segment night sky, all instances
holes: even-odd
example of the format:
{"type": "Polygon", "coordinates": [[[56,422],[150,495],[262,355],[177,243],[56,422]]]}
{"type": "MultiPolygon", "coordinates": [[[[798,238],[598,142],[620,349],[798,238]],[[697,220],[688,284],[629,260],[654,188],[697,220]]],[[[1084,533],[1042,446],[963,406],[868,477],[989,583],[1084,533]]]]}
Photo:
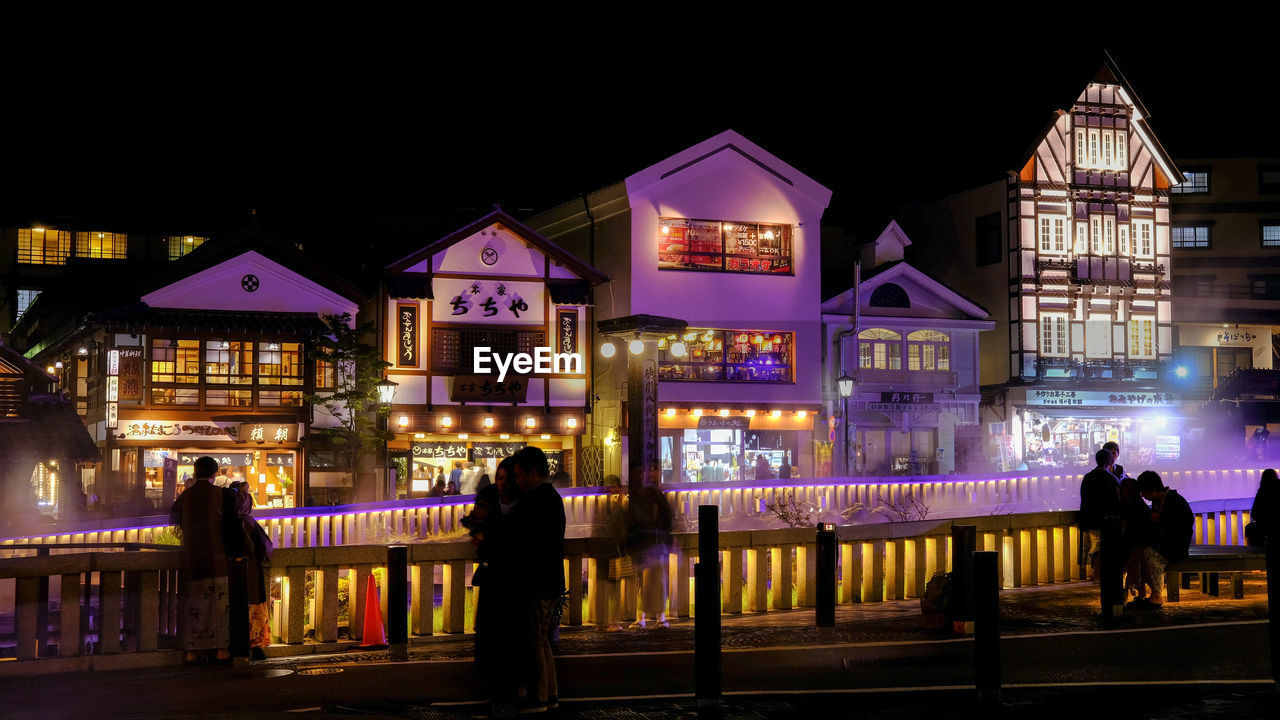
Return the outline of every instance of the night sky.
{"type": "MultiPolygon", "coordinates": [[[[993,179],[1017,162],[1056,107],[1067,105],[1103,63],[1100,46],[1032,60],[1011,49],[923,42],[864,50],[855,42],[785,57],[695,51],[646,64],[525,47],[477,46],[470,53],[379,57],[325,56],[262,70],[240,63],[203,62],[170,73],[109,66],[58,76],[56,92],[48,92],[50,78],[23,80],[45,93],[24,112],[5,114],[12,141],[4,148],[3,209],[7,222],[53,221],[60,216],[95,217],[146,232],[217,232],[244,221],[252,207],[270,227],[304,240],[308,251],[351,247],[351,236],[360,235],[370,264],[392,259],[420,237],[433,240],[497,203],[520,216],[600,188],[726,128],[732,127],[836,192],[825,223],[842,226],[858,241],[874,235],[900,206],[993,179]]],[[[1169,57],[1169,43],[1113,48],[1112,53],[1151,114],[1150,122],[1174,158],[1228,154],[1273,155],[1269,93],[1258,86],[1272,61],[1262,51],[1214,50],[1189,61],[1169,57]]]]}

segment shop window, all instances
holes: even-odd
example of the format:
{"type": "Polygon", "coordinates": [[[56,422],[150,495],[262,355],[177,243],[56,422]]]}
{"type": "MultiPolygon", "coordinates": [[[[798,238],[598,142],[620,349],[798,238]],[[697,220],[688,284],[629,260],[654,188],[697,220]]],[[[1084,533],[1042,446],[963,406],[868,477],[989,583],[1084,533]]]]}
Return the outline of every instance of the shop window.
{"type": "Polygon", "coordinates": [[[1132,316],[1129,322],[1129,358],[1147,359],[1156,357],[1156,352],[1154,343],[1155,323],[1154,317],[1132,316]]]}
{"type": "Polygon", "coordinates": [[[252,407],[252,390],[233,390],[217,388],[208,388],[205,393],[205,401],[208,406],[215,406],[252,407]]]}
{"type": "Polygon", "coordinates": [[[213,340],[205,342],[205,375],[207,383],[225,385],[248,385],[253,383],[253,342],[240,341],[213,340]]]}
{"type": "Polygon", "coordinates": [[[127,259],[127,234],[97,231],[89,232],[76,232],[76,256],[84,258],[109,259],[127,259]]]}
{"type": "Polygon", "coordinates": [[[168,260],[176,260],[186,255],[207,241],[207,238],[194,236],[168,236],[166,240],[168,260]]]}
{"type": "Polygon", "coordinates": [[[44,265],[64,265],[71,251],[71,232],[45,228],[23,228],[18,230],[18,251],[17,262],[21,264],[44,265]]]}
{"type": "Polygon", "coordinates": [[[282,406],[299,407],[303,406],[303,393],[298,391],[263,390],[259,392],[259,405],[265,407],[278,407],[282,406]]]}
{"type": "Polygon", "coordinates": [[[431,340],[432,354],[431,365],[433,373],[450,375],[457,374],[474,374],[474,347],[489,347],[491,353],[505,354],[510,353],[533,353],[534,348],[545,345],[545,331],[531,331],[497,330],[482,328],[436,328],[432,330],[431,340]]]}
{"type": "Polygon", "coordinates": [[[1046,313],[1040,315],[1040,342],[1039,346],[1041,355],[1051,357],[1066,357],[1069,353],[1068,326],[1066,314],[1054,314],[1046,313]]]}
{"type": "Polygon", "coordinates": [[[790,225],[754,222],[702,220],[678,218],[660,218],[658,229],[658,261],[660,270],[702,270],[758,274],[793,274],[792,257],[792,229],[790,225]]]}
{"type": "Polygon", "coordinates": [[[661,380],[711,382],[793,382],[792,357],[793,333],[759,330],[729,330],[698,328],[688,328],[683,335],[671,335],[659,341],[659,376],[661,380]],[[684,344],[684,355],[674,355],[673,346],[678,342],[684,344]]]}
{"type": "Polygon", "coordinates": [[[897,370],[901,369],[901,335],[891,330],[874,328],[861,331],[859,335],[859,367],[863,369],[882,369],[897,370]]]}
{"type": "Polygon", "coordinates": [[[303,384],[302,359],[301,343],[277,342],[258,342],[258,381],[260,385],[274,385],[299,386],[303,384]]]}
{"type": "Polygon", "coordinates": [[[908,365],[908,370],[950,370],[950,340],[948,335],[934,330],[916,330],[907,335],[908,365]]]}

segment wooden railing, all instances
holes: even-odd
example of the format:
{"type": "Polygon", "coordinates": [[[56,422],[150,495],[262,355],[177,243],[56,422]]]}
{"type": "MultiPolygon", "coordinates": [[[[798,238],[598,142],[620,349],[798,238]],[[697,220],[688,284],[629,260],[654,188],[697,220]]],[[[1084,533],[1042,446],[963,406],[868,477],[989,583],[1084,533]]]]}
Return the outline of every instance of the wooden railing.
{"type": "MultiPolygon", "coordinates": [[[[0,559],[0,581],[16,580],[16,608],[0,608],[0,614],[15,613],[16,657],[23,661],[50,655],[40,630],[56,617],[56,632],[48,636],[60,657],[149,651],[176,646],[178,631],[178,552],[172,551],[78,552],[56,548],[51,555],[0,559]],[[94,611],[100,620],[91,629],[84,619],[94,611]]],[[[1002,587],[1022,587],[1081,580],[1078,533],[1073,512],[1044,512],[839,526],[838,601],[847,604],[920,597],[933,573],[951,570],[951,527],[968,524],[977,528],[977,549],[999,552],[1002,587]]],[[[309,629],[316,641],[307,650],[337,649],[344,611],[350,639],[361,639],[367,577],[380,575],[388,560],[385,544],[277,549],[266,572],[280,590],[272,612],[275,640],[301,649],[309,629]],[[346,580],[348,601],[340,602],[340,585],[346,580]]],[[[811,528],[720,532],[721,612],[734,615],[814,606],[816,598],[816,532],[811,528]]],[[[418,636],[463,633],[469,628],[467,608],[484,589],[467,587],[474,568],[474,548],[467,542],[409,544],[408,548],[410,591],[409,633],[418,636]]],[[[618,554],[615,544],[602,538],[567,539],[565,565],[569,600],[563,624],[600,626],[633,620],[636,613],[634,580],[609,580],[607,562],[618,554]]],[[[695,613],[690,571],[700,552],[697,532],[676,533],[668,560],[669,616],[686,619],[695,613]]],[[[1195,504],[1197,544],[1242,543],[1248,499],[1195,504]]],[[[12,552],[34,554],[40,546],[15,547],[12,552]]]]}

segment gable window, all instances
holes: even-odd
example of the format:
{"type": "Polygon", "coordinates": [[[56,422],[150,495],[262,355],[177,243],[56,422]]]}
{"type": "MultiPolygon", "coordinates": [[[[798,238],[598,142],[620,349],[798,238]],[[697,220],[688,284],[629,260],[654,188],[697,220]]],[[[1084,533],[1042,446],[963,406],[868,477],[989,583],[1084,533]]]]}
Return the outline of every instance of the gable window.
{"type": "Polygon", "coordinates": [[[1171,230],[1172,248],[1210,248],[1210,229],[1209,225],[1200,225],[1175,226],[1171,230]]]}
{"type": "Polygon", "coordinates": [[[723,221],[676,218],[660,218],[658,228],[658,267],[664,270],[700,270],[754,274],[794,274],[792,263],[792,229],[790,225],[747,221],[723,221]]]}
{"type": "Polygon", "coordinates": [[[1128,169],[1127,139],[1127,130],[1095,129],[1077,128],[1075,134],[1075,163],[1078,168],[1124,171],[1128,169]]]}
{"type": "Polygon", "coordinates": [[[866,369],[882,369],[897,370],[901,369],[901,335],[893,330],[874,328],[859,332],[859,368],[866,369]]]}
{"type": "Polygon", "coordinates": [[[1155,319],[1151,316],[1135,316],[1130,317],[1129,326],[1129,357],[1143,359],[1155,358],[1156,354],[1154,341],[1155,319]]]}
{"type": "Polygon", "coordinates": [[[1066,313],[1043,313],[1039,317],[1040,342],[1039,346],[1041,355],[1053,357],[1066,357],[1069,353],[1067,318],[1066,313]]]}
{"type": "Polygon", "coordinates": [[[950,339],[948,335],[934,330],[918,330],[907,334],[908,370],[950,370],[950,339]]]}
{"type": "Polygon", "coordinates": [[[207,241],[207,238],[195,236],[168,236],[166,240],[168,260],[176,260],[186,255],[207,241]]]}
{"type": "Polygon", "coordinates": [[[21,264],[44,265],[64,265],[71,251],[71,232],[45,228],[20,228],[18,232],[18,249],[17,262],[21,264]]]}
{"type": "Polygon", "coordinates": [[[85,258],[108,259],[127,259],[127,234],[118,233],[94,231],[92,232],[76,232],[76,256],[85,258]]]}
{"type": "Polygon", "coordinates": [[[671,335],[659,340],[659,379],[668,381],[779,382],[792,382],[792,349],[794,337],[792,333],[761,330],[732,330],[697,328],[688,328],[682,336],[671,335]],[[676,356],[671,347],[678,341],[685,345],[684,355],[676,356]]]}
{"type": "Polygon", "coordinates": [[[1090,235],[1092,239],[1092,245],[1091,252],[1095,255],[1101,255],[1103,251],[1102,246],[1101,220],[1100,216],[1095,215],[1090,217],[1090,235]]]}
{"type": "Polygon", "coordinates": [[[1051,254],[1065,254],[1067,250],[1065,239],[1065,227],[1066,219],[1062,216],[1041,215],[1039,219],[1039,244],[1040,252],[1051,254]]]}
{"type": "Polygon", "coordinates": [[[1280,221],[1263,221],[1260,228],[1261,236],[1261,243],[1262,247],[1280,247],[1280,221]]]}
{"type": "Polygon", "coordinates": [[[1185,178],[1184,182],[1170,188],[1170,194],[1208,194],[1210,190],[1209,168],[1198,168],[1196,169],[1186,170],[1182,171],[1185,178]]]}

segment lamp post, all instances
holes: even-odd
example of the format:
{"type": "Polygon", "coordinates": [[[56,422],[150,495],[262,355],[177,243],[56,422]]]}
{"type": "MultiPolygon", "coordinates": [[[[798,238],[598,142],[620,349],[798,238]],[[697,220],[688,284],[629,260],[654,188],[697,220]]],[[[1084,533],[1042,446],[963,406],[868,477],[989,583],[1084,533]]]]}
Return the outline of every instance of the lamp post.
{"type": "MultiPolygon", "coordinates": [[[[378,398],[378,430],[387,431],[389,422],[389,414],[395,395],[398,384],[387,377],[375,385],[378,398]]],[[[384,472],[384,483],[383,487],[384,499],[394,499],[394,486],[391,481],[388,460],[388,441],[384,438],[381,448],[381,461],[384,472]]]]}
{"type": "Polygon", "coordinates": [[[853,391],[854,379],[846,374],[839,376],[836,382],[842,399],[842,413],[845,426],[843,432],[843,468],[845,477],[849,475],[849,433],[848,400],[853,391]]]}

